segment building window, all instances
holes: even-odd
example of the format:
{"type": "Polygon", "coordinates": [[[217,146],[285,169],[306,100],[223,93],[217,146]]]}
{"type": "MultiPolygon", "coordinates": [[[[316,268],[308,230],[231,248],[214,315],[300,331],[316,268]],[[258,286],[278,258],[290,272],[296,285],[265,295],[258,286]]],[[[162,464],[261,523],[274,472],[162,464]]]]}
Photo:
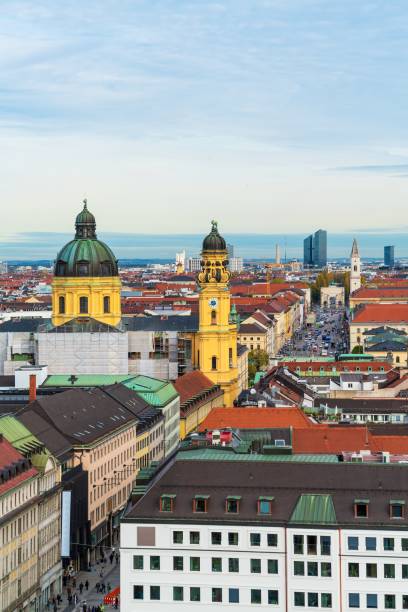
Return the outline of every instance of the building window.
{"type": "Polygon", "coordinates": [[[173,512],[174,510],[174,503],[176,495],[170,495],[166,494],[168,495],[162,495],[160,499],[160,511],[163,512],[173,512]]]}
{"type": "Polygon", "coordinates": [[[353,562],[349,562],[348,565],[348,575],[349,577],[358,578],[359,576],[359,563],[353,562]]]}
{"type": "Polygon", "coordinates": [[[66,263],[61,261],[57,263],[57,276],[65,276],[66,268],[66,263]]]}
{"type": "Polygon", "coordinates": [[[303,561],[294,561],[294,575],[297,576],[304,576],[305,572],[304,563],[303,561]]]}
{"type": "Polygon", "coordinates": [[[321,565],[321,576],[324,577],[331,577],[332,575],[331,567],[331,563],[327,562],[322,562],[321,565]]]}
{"type": "Polygon", "coordinates": [[[183,532],[181,531],[173,531],[173,543],[176,544],[183,544],[183,532]]]}
{"type": "Polygon", "coordinates": [[[59,313],[61,314],[65,314],[65,297],[63,296],[59,296],[59,313]]]}
{"type": "Polygon", "coordinates": [[[267,545],[271,547],[277,547],[278,543],[278,538],[277,534],[273,533],[268,533],[267,536],[267,545]]]}
{"type": "Polygon", "coordinates": [[[258,514],[271,514],[272,512],[272,502],[274,498],[272,497],[259,497],[258,500],[257,504],[257,508],[258,514]]]}
{"type": "Polygon", "coordinates": [[[112,267],[110,262],[102,262],[101,267],[101,276],[112,276],[112,267]]]}
{"type": "Polygon", "coordinates": [[[217,587],[213,587],[212,590],[212,602],[218,603],[222,602],[222,588],[217,587]]]}
{"type": "Polygon", "coordinates": [[[143,600],[144,596],[144,589],[142,585],[134,585],[133,590],[133,598],[136,600],[143,600]]]}
{"type": "Polygon", "coordinates": [[[268,574],[278,574],[278,560],[276,559],[268,559],[267,568],[268,566],[268,574]]]}
{"type": "Polygon", "coordinates": [[[108,296],[104,296],[103,301],[103,310],[105,314],[110,313],[110,297],[108,296]]]}
{"type": "Polygon", "coordinates": [[[273,605],[278,605],[279,603],[279,598],[278,591],[276,590],[268,590],[268,604],[273,605]]]}
{"type": "Polygon", "coordinates": [[[318,575],[318,563],[316,562],[308,562],[307,565],[307,575],[313,577],[319,576],[318,575]]]}
{"type": "Polygon", "coordinates": [[[208,510],[208,502],[209,496],[201,496],[197,495],[193,500],[193,512],[198,513],[206,513],[208,510]]]}
{"type": "Polygon", "coordinates": [[[402,608],[404,609],[408,609],[408,595],[402,595],[402,608]]]}
{"type": "Polygon", "coordinates": [[[261,542],[261,534],[259,533],[250,533],[250,545],[253,546],[260,546],[261,542]]]}
{"type": "Polygon", "coordinates": [[[228,544],[232,546],[238,546],[239,539],[238,534],[238,532],[229,532],[228,535],[228,544]]]}
{"type": "Polygon", "coordinates": [[[200,571],[200,557],[190,557],[190,571],[200,571]]]}
{"type": "Polygon", "coordinates": [[[239,513],[239,506],[241,497],[239,496],[228,496],[226,499],[225,509],[226,513],[231,513],[235,514],[239,513]]]}
{"type": "Polygon", "coordinates": [[[375,551],[376,549],[376,538],[374,537],[366,537],[365,541],[366,543],[366,550],[371,551],[375,551]]]}
{"type": "Polygon", "coordinates": [[[401,547],[402,551],[408,551],[408,538],[401,538],[401,547]]]}
{"type": "Polygon", "coordinates": [[[348,537],[348,550],[358,550],[359,548],[359,541],[358,537],[353,536],[349,536],[351,537],[348,537]]]}
{"type": "Polygon", "coordinates": [[[160,600],[160,586],[150,586],[150,600],[160,600]]]}
{"type": "Polygon", "coordinates": [[[390,503],[390,518],[395,519],[403,519],[404,517],[404,509],[405,501],[401,500],[391,500],[390,503]]]}
{"type": "Polygon", "coordinates": [[[385,594],[384,597],[384,605],[385,609],[395,609],[396,607],[396,596],[393,594],[385,594]]]}
{"type": "Polygon", "coordinates": [[[211,563],[212,572],[222,572],[222,558],[212,558],[211,563]]]}
{"type": "Polygon", "coordinates": [[[318,593],[310,592],[308,594],[307,600],[308,598],[308,607],[318,607],[318,593]]]}
{"type": "Polygon", "coordinates": [[[348,596],[349,602],[349,607],[352,608],[359,608],[360,606],[360,597],[359,593],[349,593],[349,598],[348,596]]]}
{"type": "Polygon", "coordinates": [[[377,578],[377,564],[373,563],[367,563],[366,566],[366,577],[369,578],[377,578]]]}
{"type": "Polygon", "coordinates": [[[239,603],[239,589],[237,588],[229,588],[229,603],[239,603]]]}
{"type": "Polygon", "coordinates": [[[305,605],[305,593],[301,592],[295,592],[294,595],[294,605],[300,607],[304,607],[305,605]]]}
{"type": "Polygon", "coordinates": [[[222,533],[220,532],[212,532],[211,535],[211,541],[212,545],[221,545],[222,541],[222,533]]]}
{"type": "Polygon", "coordinates": [[[228,566],[229,572],[234,573],[238,573],[239,571],[239,558],[229,558],[228,561],[228,566]]]}
{"type": "Polygon", "coordinates": [[[394,549],[394,538],[384,538],[383,541],[383,546],[385,551],[393,551],[394,549]]]}
{"type": "Polygon", "coordinates": [[[260,589],[251,589],[251,604],[261,604],[262,602],[262,597],[261,593],[262,593],[260,589]]]}
{"type": "Polygon", "coordinates": [[[261,573],[261,559],[251,559],[250,562],[250,572],[253,573],[261,573]]]}
{"type": "Polygon", "coordinates": [[[215,356],[213,356],[211,360],[211,364],[212,370],[217,370],[217,357],[215,356]]]}
{"type": "Polygon", "coordinates": [[[331,555],[331,537],[329,536],[321,536],[320,539],[320,549],[321,555],[327,556],[326,555],[331,555]]]}
{"type": "Polygon", "coordinates": [[[158,556],[150,556],[150,570],[160,570],[160,557],[158,556]]]}
{"type": "Polygon", "coordinates": [[[190,534],[190,544],[195,545],[199,545],[200,543],[200,532],[196,531],[191,531],[190,534]]]}
{"type": "Polygon", "coordinates": [[[354,501],[354,513],[356,518],[367,518],[368,516],[368,510],[369,500],[367,499],[357,499],[355,500],[354,501]]]}
{"type": "Polygon", "coordinates": [[[173,600],[176,601],[183,601],[184,599],[184,590],[182,586],[173,586],[173,600]]]}
{"type": "Polygon", "coordinates": [[[332,595],[329,593],[322,593],[321,596],[321,607],[324,608],[332,608],[332,595]]]}
{"type": "Polygon", "coordinates": [[[79,262],[77,265],[77,275],[80,276],[88,276],[89,274],[89,264],[86,262],[79,262]]]}
{"type": "Polygon", "coordinates": [[[134,555],[133,558],[133,569],[138,570],[143,570],[144,566],[144,559],[143,555],[134,555]]]}
{"type": "Polygon", "coordinates": [[[408,579],[408,565],[406,564],[402,564],[402,579],[408,579]]]}
{"type": "Polygon", "coordinates": [[[299,554],[303,555],[304,549],[304,539],[303,535],[295,535],[293,536],[294,550],[294,554],[299,554]]]}
{"type": "Polygon", "coordinates": [[[88,298],[83,296],[81,296],[79,300],[79,309],[81,314],[87,314],[88,312],[88,298]]]}
{"type": "Polygon", "coordinates": [[[190,601],[195,602],[199,602],[201,599],[200,587],[190,587],[190,601]]]}
{"type": "Polygon", "coordinates": [[[183,571],[184,567],[184,561],[182,556],[174,556],[173,559],[173,570],[176,571],[183,571]]]}
{"type": "Polygon", "coordinates": [[[233,349],[231,348],[229,348],[229,367],[232,368],[233,366],[233,349]]]}
{"type": "Polygon", "coordinates": [[[215,310],[212,310],[211,313],[211,325],[216,325],[217,323],[217,314],[215,310]]]}
{"type": "Polygon", "coordinates": [[[391,579],[395,579],[395,565],[393,564],[384,564],[384,578],[391,579]]]}
{"type": "Polygon", "coordinates": [[[316,555],[317,553],[317,536],[312,535],[308,535],[307,538],[307,551],[309,555],[316,555]]]}

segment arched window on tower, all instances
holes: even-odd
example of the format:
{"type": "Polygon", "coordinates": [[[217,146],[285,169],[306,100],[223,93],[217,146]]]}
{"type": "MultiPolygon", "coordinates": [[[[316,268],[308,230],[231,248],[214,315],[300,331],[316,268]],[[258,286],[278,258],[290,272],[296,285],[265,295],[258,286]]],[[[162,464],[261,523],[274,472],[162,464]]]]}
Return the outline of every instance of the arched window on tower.
{"type": "Polygon", "coordinates": [[[59,314],[65,314],[65,297],[63,296],[59,296],[59,314]]]}
{"type": "Polygon", "coordinates": [[[211,361],[212,363],[212,370],[217,370],[217,357],[215,356],[213,356],[211,361]]]}
{"type": "Polygon", "coordinates": [[[217,323],[217,314],[215,310],[212,310],[211,313],[211,325],[216,325],[217,323]]]}
{"type": "Polygon", "coordinates": [[[357,265],[354,265],[354,270],[356,273],[357,269],[357,265]]]}
{"type": "Polygon", "coordinates": [[[106,313],[110,313],[110,297],[108,296],[104,296],[103,301],[103,311],[106,315],[106,313]]]}
{"type": "Polygon", "coordinates": [[[88,297],[81,296],[79,302],[79,308],[80,314],[88,314],[88,297]]]}

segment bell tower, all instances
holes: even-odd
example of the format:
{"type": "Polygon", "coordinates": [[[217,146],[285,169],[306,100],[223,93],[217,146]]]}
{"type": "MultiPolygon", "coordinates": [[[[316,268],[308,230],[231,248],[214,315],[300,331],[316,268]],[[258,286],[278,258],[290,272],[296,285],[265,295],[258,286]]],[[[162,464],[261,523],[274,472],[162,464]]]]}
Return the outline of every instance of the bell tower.
{"type": "Polygon", "coordinates": [[[355,291],[361,287],[361,262],[360,258],[356,239],[354,239],[350,258],[351,258],[350,286],[350,295],[355,291]]]}
{"type": "Polygon", "coordinates": [[[237,331],[236,318],[231,313],[230,295],[229,286],[230,273],[228,269],[228,254],[225,240],[218,232],[217,222],[212,220],[212,228],[210,234],[203,240],[201,268],[197,278],[199,289],[199,325],[196,361],[201,372],[216,384],[219,384],[224,391],[224,402],[227,407],[232,406],[238,394],[237,341],[237,331]]]}

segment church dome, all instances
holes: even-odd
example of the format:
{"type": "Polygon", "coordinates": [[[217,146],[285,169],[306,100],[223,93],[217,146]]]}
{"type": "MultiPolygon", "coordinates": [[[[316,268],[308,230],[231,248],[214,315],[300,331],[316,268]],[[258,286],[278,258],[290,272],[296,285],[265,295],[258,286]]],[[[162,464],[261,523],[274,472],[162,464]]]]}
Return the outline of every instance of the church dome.
{"type": "Polygon", "coordinates": [[[202,249],[204,251],[226,251],[227,249],[225,239],[219,234],[218,229],[218,225],[216,221],[212,221],[212,227],[211,231],[204,239],[202,249]]]}
{"type": "Polygon", "coordinates": [[[75,238],[64,246],[58,254],[55,263],[54,276],[59,277],[104,277],[118,276],[118,267],[116,258],[110,248],[103,242],[97,239],[95,217],[88,209],[86,200],[82,211],[77,215],[75,224],[76,230],[75,238]]]}

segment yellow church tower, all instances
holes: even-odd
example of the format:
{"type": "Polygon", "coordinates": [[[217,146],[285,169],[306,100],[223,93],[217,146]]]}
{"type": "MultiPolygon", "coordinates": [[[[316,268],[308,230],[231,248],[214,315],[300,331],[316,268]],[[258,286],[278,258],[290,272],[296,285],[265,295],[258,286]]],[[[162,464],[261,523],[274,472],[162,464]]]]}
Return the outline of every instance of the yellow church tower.
{"type": "Polygon", "coordinates": [[[216,384],[219,384],[224,391],[224,400],[225,406],[232,406],[238,394],[237,343],[237,327],[234,314],[231,314],[230,295],[229,285],[230,273],[227,268],[228,262],[228,254],[225,239],[218,233],[217,222],[212,221],[212,229],[209,235],[203,240],[201,268],[197,278],[200,290],[199,299],[199,328],[197,342],[197,361],[200,371],[216,384]]]}
{"type": "Polygon", "coordinates": [[[54,269],[54,277],[52,283],[52,322],[54,326],[59,326],[75,319],[80,320],[91,318],[112,326],[118,325],[121,320],[121,282],[119,276],[117,261],[110,248],[104,243],[97,239],[95,216],[87,209],[87,202],[85,199],[83,209],[77,216],[75,225],[76,231],[75,238],[63,247],[57,256],[54,269]]]}

